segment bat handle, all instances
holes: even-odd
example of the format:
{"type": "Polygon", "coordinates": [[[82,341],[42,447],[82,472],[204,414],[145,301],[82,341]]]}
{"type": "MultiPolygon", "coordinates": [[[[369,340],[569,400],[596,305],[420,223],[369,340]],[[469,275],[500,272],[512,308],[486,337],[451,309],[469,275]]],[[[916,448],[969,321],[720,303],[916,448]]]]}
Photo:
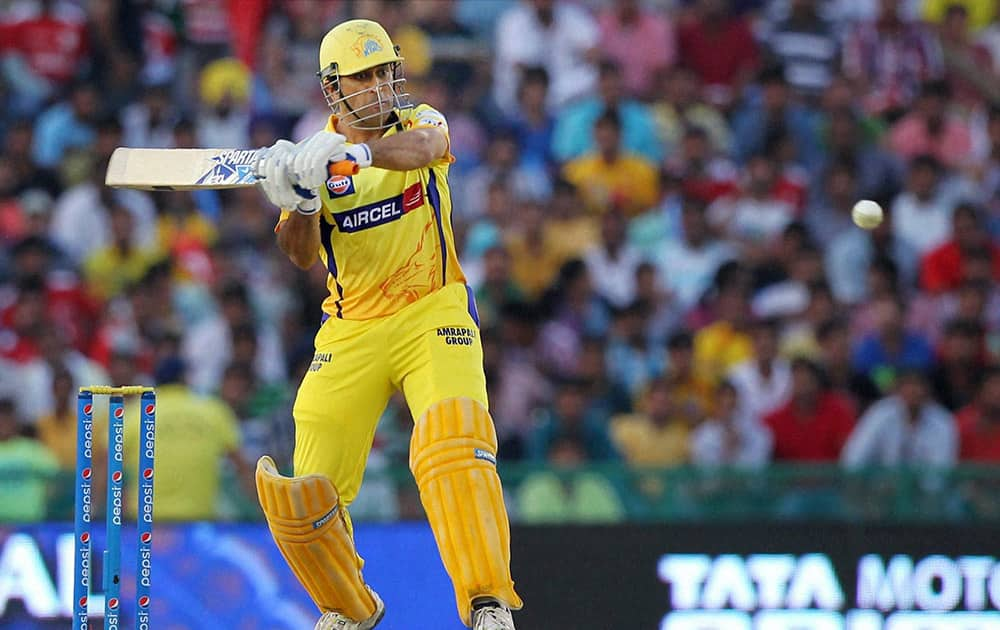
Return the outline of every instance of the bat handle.
{"type": "Polygon", "coordinates": [[[358,173],[360,169],[359,165],[355,162],[351,160],[343,160],[329,163],[328,170],[330,175],[350,176],[358,173]]]}

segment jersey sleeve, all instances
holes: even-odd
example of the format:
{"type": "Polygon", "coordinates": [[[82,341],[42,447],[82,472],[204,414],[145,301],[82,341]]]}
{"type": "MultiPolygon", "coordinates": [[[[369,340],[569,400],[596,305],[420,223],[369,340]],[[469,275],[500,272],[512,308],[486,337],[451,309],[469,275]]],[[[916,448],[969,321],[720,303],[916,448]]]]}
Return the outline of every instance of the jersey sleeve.
{"type": "Polygon", "coordinates": [[[409,114],[403,122],[406,130],[432,127],[437,128],[444,132],[448,145],[445,154],[433,165],[448,164],[456,161],[450,150],[450,134],[447,121],[445,117],[441,112],[426,104],[421,104],[414,108],[409,114]]]}

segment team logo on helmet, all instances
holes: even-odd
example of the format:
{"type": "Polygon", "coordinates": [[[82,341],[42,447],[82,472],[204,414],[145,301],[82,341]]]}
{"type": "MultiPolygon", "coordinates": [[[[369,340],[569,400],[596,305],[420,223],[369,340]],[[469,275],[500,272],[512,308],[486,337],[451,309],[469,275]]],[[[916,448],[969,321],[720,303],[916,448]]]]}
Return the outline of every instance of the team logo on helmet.
{"type": "Polygon", "coordinates": [[[384,46],[376,39],[368,35],[364,35],[359,37],[351,47],[358,57],[367,57],[371,55],[382,51],[384,46]]]}

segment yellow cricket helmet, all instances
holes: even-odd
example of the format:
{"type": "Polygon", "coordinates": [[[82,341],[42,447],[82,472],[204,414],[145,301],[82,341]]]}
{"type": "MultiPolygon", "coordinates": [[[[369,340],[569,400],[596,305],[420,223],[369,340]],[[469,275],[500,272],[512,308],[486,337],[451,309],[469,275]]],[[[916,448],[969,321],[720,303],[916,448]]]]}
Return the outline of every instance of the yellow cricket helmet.
{"type": "Polygon", "coordinates": [[[399,47],[394,44],[385,29],[375,21],[359,19],[344,22],[336,26],[325,35],[321,43],[319,53],[319,76],[326,100],[335,114],[340,114],[342,105],[354,115],[350,125],[364,129],[382,129],[391,125],[384,120],[373,126],[366,126],[361,124],[383,115],[385,103],[382,99],[383,88],[388,86],[392,96],[391,106],[397,108],[408,107],[407,95],[402,90],[405,79],[402,72],[403,57],[399,55],[399,47]],[[346,100],[371,88],[348,94],[341,92],[340,77],[352,75],[387,64],[392,69],[391,78],[376,84],[374,88],[379,96],[378,101],[358,109],[351,109],[346,100]]]}

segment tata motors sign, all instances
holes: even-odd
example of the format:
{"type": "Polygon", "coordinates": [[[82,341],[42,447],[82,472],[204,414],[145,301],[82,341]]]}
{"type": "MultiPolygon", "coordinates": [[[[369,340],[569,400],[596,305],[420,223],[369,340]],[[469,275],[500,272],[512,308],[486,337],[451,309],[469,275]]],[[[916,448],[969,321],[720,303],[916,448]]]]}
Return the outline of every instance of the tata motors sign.
{"type": "Polygon", "coordinates": [[[862,555],[856,566],[852,590],[846,589],[828,554],[816,553],[796,556],[791,554],[710,555],[700,554],[664,554],[656,567],[659,579],[669,586],[670,610],[660,624],[661,630],[950,630],[1000,630],[1000,565],[992,556],[963,556],[955,558],[939,555],[921,557],[899,554],[887,559],[877,554],[862,555]]]}
{"type": "Polygon", "coordinates": [[[1000,527],[894,525],[890,526],[796,522],[729,522],[587,527],[519,527],[512,534],[515,580],[526,605],[518,618],[520,626],[550,630],[815,630],[1000,630],[1000,527]]]}

